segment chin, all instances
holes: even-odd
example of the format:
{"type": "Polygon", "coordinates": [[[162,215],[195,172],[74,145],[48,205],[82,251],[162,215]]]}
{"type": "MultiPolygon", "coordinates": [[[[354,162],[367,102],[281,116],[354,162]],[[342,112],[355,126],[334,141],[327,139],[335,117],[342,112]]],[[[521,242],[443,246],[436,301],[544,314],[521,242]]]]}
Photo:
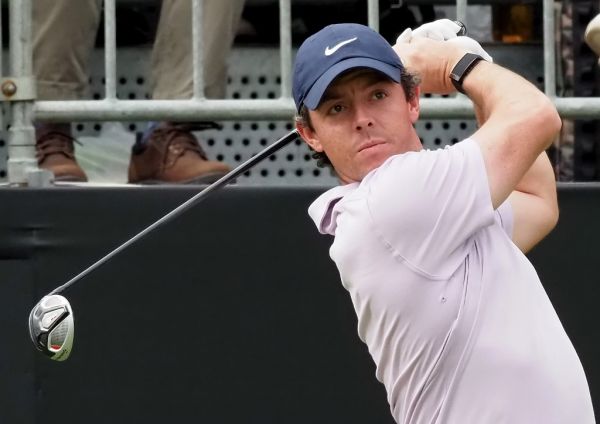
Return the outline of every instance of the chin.
{"type": "Polygon", "coordinates": [[[379,158],[376,160],[369,161],[369,163],[362,167],[361,168],[360,173],[360,177],[359,181],[361,180],[368,174],[374,170],[380,167],[391,155],[387,155],[389,156],[379,158]]]}
{"type": "Polygon", "coordinates": [[[373,152],[369,156],[365,161],[365,169],[368,169],[367,173],[376,168],[382,165],[386,160],[395,155],[399,153],[395,152],[391,152],[387,149],[382,149],[373,152]]]}

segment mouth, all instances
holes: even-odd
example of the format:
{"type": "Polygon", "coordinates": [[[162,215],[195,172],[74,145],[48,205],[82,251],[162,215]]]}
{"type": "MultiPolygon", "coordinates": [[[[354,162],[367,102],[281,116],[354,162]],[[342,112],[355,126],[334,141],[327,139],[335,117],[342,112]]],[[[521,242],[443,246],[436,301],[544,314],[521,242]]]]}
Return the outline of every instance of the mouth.
{"type": "Polygon", "coordinates": [[[380,145],[384,144],[384,142],[382,141],[375,141],[371,140],[361,145],[360,146],[358,150],[359,153],[377,146],[380,145]]]}

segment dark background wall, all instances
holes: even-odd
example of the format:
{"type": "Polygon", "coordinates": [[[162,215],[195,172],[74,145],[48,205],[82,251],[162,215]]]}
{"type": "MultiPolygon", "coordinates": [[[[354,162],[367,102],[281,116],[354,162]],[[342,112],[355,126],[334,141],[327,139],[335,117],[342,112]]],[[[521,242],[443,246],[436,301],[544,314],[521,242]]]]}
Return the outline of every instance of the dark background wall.
{"type": "MultiPolygon", "coordinates": [[[[3,324],[3,348],[0,352],[0,423],[153,423],[176,422],[251,423],[393,423],[382,386],[375,380],[372,361],[356,334],[356,321],[349,297],[339,283],[338,274],[328,256],[329,238],[318,235],[305,210],[322,189],[229,187],[153,233],[66,291],[77,320],[73,355],[64,364],[51,361],[36,352],[28,338],[27,317],[36,300],[196,193],[194,187],[108,188],[0,189],[0,320],[3,324]]],[[[574,185],[560,187],[561,220],[557,229],[530,255],[584,364],[596,406],[600,400],[600,338],[596,329],[598,321],[597,255],[600,245],[600,186],[574,185]]]]}

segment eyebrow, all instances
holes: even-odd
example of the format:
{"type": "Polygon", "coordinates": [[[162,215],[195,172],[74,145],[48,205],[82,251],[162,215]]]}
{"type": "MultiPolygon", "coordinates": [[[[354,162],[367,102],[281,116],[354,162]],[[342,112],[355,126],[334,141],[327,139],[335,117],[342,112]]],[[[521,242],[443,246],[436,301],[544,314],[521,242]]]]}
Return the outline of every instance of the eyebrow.
{"type": "Polygon", "coordinates": [[[328,88],[325,92],[320,101],[319,106],[329,101],[341,98],[344,95],[341,93],[337,94],[339,93],[336,92],[340,90],[332,90],[328,88]]]}
{"type": "Polygon", "coordinates": [[[366,70],[368,71],[356,71],[356,73],[350,73],[346,75],[341,76],[340,80],[336,83],[330,85],[323,95],[320,102],[318,106],[320,106],[326,102],[338,99],[344,96],[342,91],[335,86],[341,81],[346,78],[352,79],[357,77],[362,74],[366,74],[369,80],[366,85],[368,87],[378,84],[382,82],[393,82],[390,78],[378,72],[374,71],[366,70]]]}

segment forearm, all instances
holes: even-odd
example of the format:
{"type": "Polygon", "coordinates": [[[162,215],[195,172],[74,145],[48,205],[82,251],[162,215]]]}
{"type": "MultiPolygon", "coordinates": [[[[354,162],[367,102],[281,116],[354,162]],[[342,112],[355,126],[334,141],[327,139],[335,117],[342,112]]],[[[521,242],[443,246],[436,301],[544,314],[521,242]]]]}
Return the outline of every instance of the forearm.
{"type": "Polygon", "coordinates": [[[550,146],[560,128],[560,121],[554,107],[548,98],[532,84],[520,76],[499,66],[487,62],[481,61],[466,78],[463,85],[468,97],[473,101],[476,117],[480,127],[486,122],[491,132],[501,128],[504,133],[504,139],[510,142],[522,139],[527,146],[532,155],[532,161],[550,146]]]}
{"type": "MultiPolygon", "coordinates": [[[[467,92],[474,101],[477,118],[481,126],[475,136],[485,141],[480,144],[487,153],[488,176],[495,191],[491,190],[494,206],[498,206],[507,195],[513,210],[514,220],[512,240],[523,252],[527,252],[539,242],[555,227],[559,215],[554,171],[545,150],[555,138],[560,127],[560,119],[554,107],[548,99],[532,85],[514,74],[503,80],[503,76],[492,69],[489,77],[498,77],[504,89],[498,91],[499,84],[482,91],[483,81],[469,81],[473,84],[467,92]]],[[[482,76],[475,74],[475,78],[482,76]]]]}
{"type": "Polygon", "coordinates": [[[514,191],[530,194],[547,200],[550,207],[557,209],[556,181],[554,171],[551,163],[546,152],[542,152],[539,156],[515,187],[514,191]]]}
{"type": "MultiPolygon", "coordinates": [[[[556,197],[556,184],[554,170],[546,152],[544,150],[537,158],[532,165],[515,186],[514,191],[534,195],[543,198],[548,199],[550,205],[557,210],[556,197]]],[[[477,121],[479,127],[483,125],[487,118],[481,108],[474,104],[475,113],[477,121]]]]}
{"type": "Polygon", "coordinates": [[[519,183],[508,199],[512,207],[514,221],[512,240],[525,254],[552,231],[558,221],[559,213],[554,173],[546,153],[542,153],[519,183]]]}
{"type": "MultiPolygon", "coordinates": [[[[557,198],[556,179],[553,167],[545,150],[537,158],[532,165],[516,185],[513,192],[510,197],[514,198],[519,193],[530,195],[544,200],[546,204],[546,208],[549,214],[558,217],[558,207],[557,198]]],[[[481,109],[475,106],[475,113],[479,127],[484,123],[486,118],[481,109]]]]}
{"type": "Polygon", "coordinates": [[[485,159],[494,207],[499,206],[512,193],[541,154],[549,147],[559,131],[561,124],[560,118],[552,102],[532,84],[518,75],[498,66],[481,61],[464,81],[463,87],[475,106],[481,126],[472,137],[478,141],[485,159]]]}

